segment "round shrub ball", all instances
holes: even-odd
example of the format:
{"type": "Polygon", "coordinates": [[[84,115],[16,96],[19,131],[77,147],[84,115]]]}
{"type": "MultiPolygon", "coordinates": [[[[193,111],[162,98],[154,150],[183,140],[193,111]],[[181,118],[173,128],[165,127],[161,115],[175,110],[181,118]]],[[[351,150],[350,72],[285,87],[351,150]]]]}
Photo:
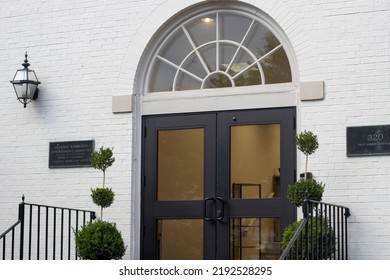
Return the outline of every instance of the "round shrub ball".
{"type": "Polygon", "coordinates": [[[121,233],[117,229],[115,224],[104,221],[97,220],[82,227],[79,231],[75,232],[76,252],[81,259],[88,260],[116,260],[120,259],[124,256],[126,249],[121,233]]]}
{"type": "MultiPolygon", "coordinates": [[[[321,216],[309,217],[306,224],[303,228],[301,234],[290,249],[290,253],[297,259],[305,259],[314,260],[319,259],[321,260],[332,259],[335,251],[335,234],[328,219],[320,215],[321,216]],[[306,242],[306,234],[308,239],[306,242]]],[[[301,220],[293,223],[286,227],[283,234],[281,245],[281,249],[285,250],[289,244],[290,241],[300,226],[303,220],[301,220]]]]}
{"type": "Polygon", "coordinates": [[[311,179],[303,180],[303,179],[298,181],[294,185],[289,185],[288,190],[287,197],[290,202],[297,207],[302,206],[305,199],[319,201],[321,201],[324,190],[324,183],[318,183],[315,179],[311,179]]]}
{"type": "Polygon", "coordinates": [[[94,203],[99,206],[103,208],[105,208],[109,207],[113,203],[115,195],[111,188],[107,188],[103,187],[101,188],[91,189],[91,196],[94,203]]]}

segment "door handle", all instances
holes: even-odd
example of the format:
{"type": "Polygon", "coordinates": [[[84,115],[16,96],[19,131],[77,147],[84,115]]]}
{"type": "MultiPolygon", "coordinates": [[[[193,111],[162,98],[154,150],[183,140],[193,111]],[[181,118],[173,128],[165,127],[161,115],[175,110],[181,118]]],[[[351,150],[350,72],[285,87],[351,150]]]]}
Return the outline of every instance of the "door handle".
{"type": "Polygon", "coordinates": [[[225,210],[224,207],[225,209],[225,202],[223,198],[221,197],[217,197],[217,200],[221,203],[216,203],[220,205],[220,206],[219,208],[217,204],[217,220],[221,222],[222,220],[223,222],[225,210]]]}
{"type": "Polygon", "coordinates": [[[204,199],[203,206],[203,212],[204,220],[207,221],[213,221],[213,218],[207,216],[207,201],[213,201],[216,199],[208,197],[204,199]]]}

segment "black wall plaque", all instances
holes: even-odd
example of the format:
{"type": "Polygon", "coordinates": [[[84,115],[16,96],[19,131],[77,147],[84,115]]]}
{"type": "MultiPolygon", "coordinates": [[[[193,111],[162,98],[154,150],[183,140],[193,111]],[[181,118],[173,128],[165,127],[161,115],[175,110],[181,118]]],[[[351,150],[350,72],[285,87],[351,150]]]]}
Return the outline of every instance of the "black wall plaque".
{"type": "Polygon", "coordinates": [[[354,156],[362,156],[385,155],[390,155],[390,125],[381,125],[379,126],[373,126],[351,127],[347,127],[347,156],[351,157],[354,156]]]}
{"type": "Polygon", "coordinates": [[[57,142],[51,142],[49,145],[49,168],[61,168],[82,167],[86,167],[91,166],[89,158],[90,154],[94,151],[94,140],[88,140],[86,141],[79,141],[57,142]]]}

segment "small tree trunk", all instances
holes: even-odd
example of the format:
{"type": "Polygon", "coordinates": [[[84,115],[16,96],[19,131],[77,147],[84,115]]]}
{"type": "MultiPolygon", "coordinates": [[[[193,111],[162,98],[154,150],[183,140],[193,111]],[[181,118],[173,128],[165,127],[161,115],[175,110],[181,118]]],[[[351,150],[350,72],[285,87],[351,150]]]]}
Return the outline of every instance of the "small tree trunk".
{"type": "MultiPolygon", "coordinates": [[[[103,189],[105,186],[105,170],[101,170],[103,171],[103,189]]],[[[101,220],[103,220],[103,207],[101,207],[101,220]]]]}
{"type": "Polygon", "coordinates": [[[304,178],[305,182],[307,179],[307,174],[308,160],[308,155],[306,155],[305,171],[304,178]]]}

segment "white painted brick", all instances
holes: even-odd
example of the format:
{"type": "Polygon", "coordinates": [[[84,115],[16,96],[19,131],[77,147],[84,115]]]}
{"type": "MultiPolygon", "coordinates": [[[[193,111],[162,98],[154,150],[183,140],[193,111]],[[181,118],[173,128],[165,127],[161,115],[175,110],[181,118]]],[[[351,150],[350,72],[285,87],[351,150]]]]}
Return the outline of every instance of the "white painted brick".
{"type": "MultiPolygon", "coordinates": [[[[130,226],[135,224],[131,219],[132,143],[133,123],[131,114],[117,115],[111,114],[111,97],[115,95],[128,95],[133,93],[134,78],[142,52],[154,33],[169,18],[181,10],[200,1],[153,0],[100,2],[83,0],[72,0],[61,3],[54,1],[3,0],[0,14],[0,73],[4,78],[0,85],[0,146],[2,155],[0,159],[0,233],[16,220],[17,206],[24,193],[28,202],[47,203],[66,206],[96,209],[89,197],[90,187],[100,182],[99,172],[91,169],[50,170],[47,166],[48,142],[94,138],[96,146],[113,146],[117,161],[107,175],[109,181],[114,185],[118,198],[113,207],[107,210],[107,217],[117,223],[125,237],[127,245],[131,244],[130,226]],[[9,82],[22,61],[27,49],[31,65],[42,82],[39,100],[25,109],[17,102],[9,82]]],[[[390,259],[389,219],[390,162],[387,157],[346,158],[345,130],[347,126],[360,125],[390,124],[390,97],[389,93],[390,59],[389,37],[390,7],[389,1],[313,1],[309,0],[291,1],[242,1],[256,5],[276,21],[284,30],[294,49],[301,81],[324,80],[325,100],[299,104],[299,128],[315,131],[319,135],[320,147],[308,165],[318,179],[326,184],[325,197],[327,201],[340,203],[350,207],[352,214],[350,226],[350,257],[354,259],[390,259]]]]}

